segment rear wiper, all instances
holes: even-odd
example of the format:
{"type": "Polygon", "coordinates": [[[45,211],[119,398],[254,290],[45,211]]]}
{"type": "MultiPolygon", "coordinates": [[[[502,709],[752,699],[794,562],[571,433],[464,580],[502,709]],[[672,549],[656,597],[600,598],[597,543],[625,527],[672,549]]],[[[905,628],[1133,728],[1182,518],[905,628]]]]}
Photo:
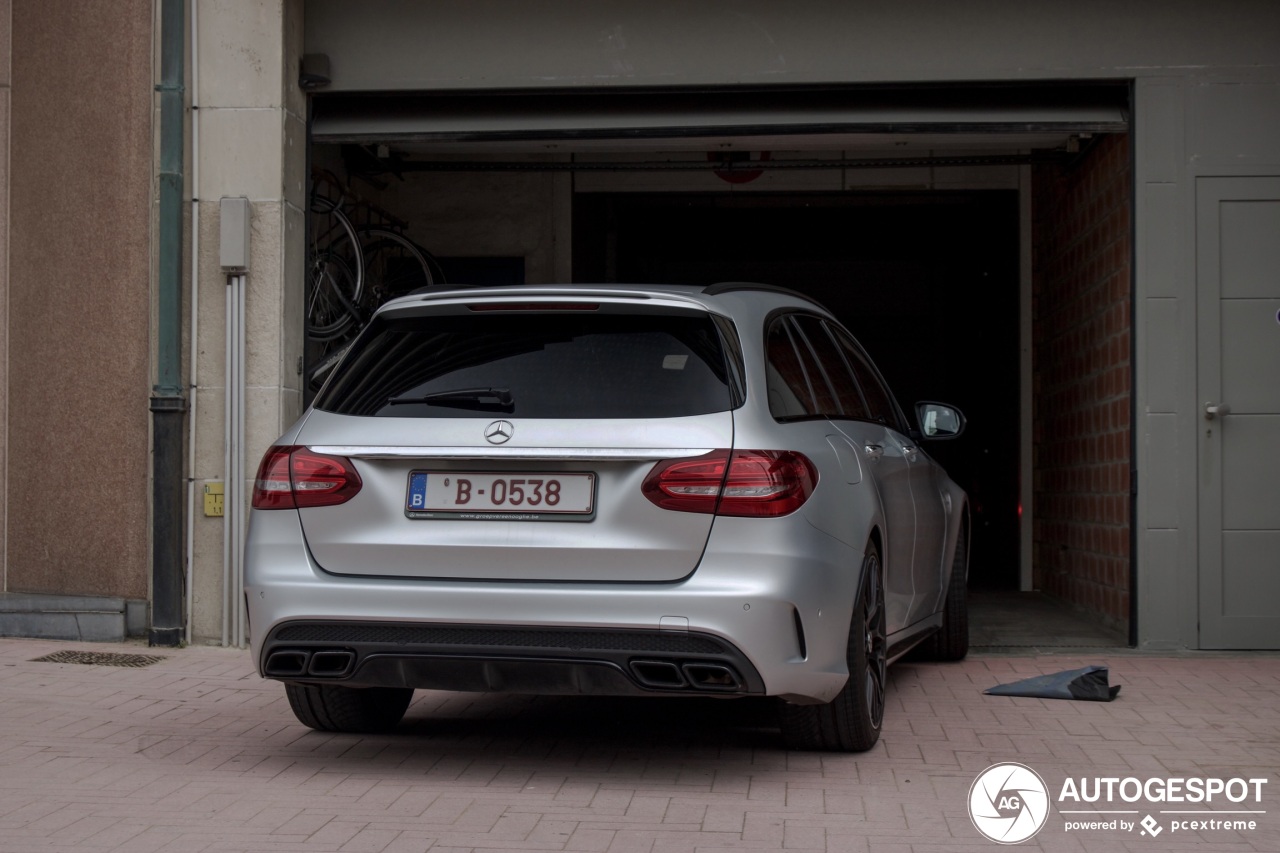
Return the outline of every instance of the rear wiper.
{"type": "Polygon", "coordinates": [[[425,404],[467,409],[508,411],[514,411],[514,399],[508,388],[469,388],[429,393],[424,395],[390,397],[387,401],[387,405],[425,404]]]}

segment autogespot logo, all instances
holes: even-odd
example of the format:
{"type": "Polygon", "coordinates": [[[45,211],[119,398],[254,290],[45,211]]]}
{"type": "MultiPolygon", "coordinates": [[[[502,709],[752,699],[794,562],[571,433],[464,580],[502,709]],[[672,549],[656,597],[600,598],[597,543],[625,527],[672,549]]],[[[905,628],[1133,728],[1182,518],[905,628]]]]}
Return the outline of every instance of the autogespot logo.
{"type": "Polygon", "coordinates": [[[968,804],[971,820],[980,833],[990,840],[1002,844],[1018,844],[1034,836],[1044,825],[1048,817],[1050,802],[1047,788],[1040,775],[1027,766],[1016,763],[1001,763],[989,767],[976,778],[970,790],[968,804]]]}

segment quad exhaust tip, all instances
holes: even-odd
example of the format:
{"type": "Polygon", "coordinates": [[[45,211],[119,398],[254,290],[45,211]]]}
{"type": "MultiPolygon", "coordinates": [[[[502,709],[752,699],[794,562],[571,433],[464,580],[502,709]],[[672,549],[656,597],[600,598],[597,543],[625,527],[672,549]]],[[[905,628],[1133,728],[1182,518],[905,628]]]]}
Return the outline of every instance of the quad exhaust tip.
{"type": "Polygon", "coordinates": [[[347,676],[354,669],[355,658],[354,652],[347,650],[326,650],[313,653],[307,673],[312,676],[337,678],[347,676]]]}
{"type": "Polygon", "coordinates": [[[713,663],[685,663],[682,668],[683,673],[693,687],[700,690],[726,692],[733,692],[740,691],[743,685],[736,672],[731,668],[725,665],[713,663]]]}
{"type": "Polygon", "coordinates": [[[280,678],[341,678],[350,674],[354,668],[356,657],[354,651],[340,649],[336,650],[279,650],[268,655],[264,668],[264,673],[267,677],[280,678]]]}
{"type": "Polygon", "coordinates": [[[675,663],[667,661],[640,660],[631,662],[631,668],[635,677],[643,686],[664,689],[679,689],[688,686],[680,669],[675,663]]]}
{"type": "Polygon", "coordinates": [[[300,677],[306,674],[311,655],[308,651],[299,650],[275,651],[269,655],[264,666],[264,673],[269,677],[300,677]]]}
{"type": "Polygon", "coordinates": [[[732,667],[714,662],[678,662],[659,660],[637,660],[630,663],[632,674],[641,685],[649,688],[670,690],[677,689],[689,689],[712,692],[741,692],[744,688],[742,680],[732,667]]]}

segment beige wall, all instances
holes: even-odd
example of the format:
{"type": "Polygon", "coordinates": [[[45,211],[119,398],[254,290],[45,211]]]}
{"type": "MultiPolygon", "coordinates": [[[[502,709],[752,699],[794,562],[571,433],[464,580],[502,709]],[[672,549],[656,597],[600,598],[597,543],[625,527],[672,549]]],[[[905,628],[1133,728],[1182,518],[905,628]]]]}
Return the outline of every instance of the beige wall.
{"type": "Polygon", "coordinates": [[[12,54],[9,100],[9,229],[7,335],[7,472],[6,591],[148,596],[148,423],[151,248],[152,108],[152,0],[121,0],[108,4],[16,0],[12,5],[12,54]]]}

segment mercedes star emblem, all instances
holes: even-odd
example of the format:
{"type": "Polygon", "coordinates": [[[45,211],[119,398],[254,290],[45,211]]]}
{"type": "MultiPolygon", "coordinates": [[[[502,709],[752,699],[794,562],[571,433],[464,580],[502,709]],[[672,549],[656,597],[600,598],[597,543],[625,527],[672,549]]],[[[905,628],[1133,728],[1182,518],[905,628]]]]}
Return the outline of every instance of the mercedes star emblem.
{"type": "Polygon", "coordinates": [[[508,441],[512,436],[515,428],[511,422],[504,420],[499,420],[493,422],[486,427],[484,433],[486,439],[493,444],[502,444],[508,441]]]}

